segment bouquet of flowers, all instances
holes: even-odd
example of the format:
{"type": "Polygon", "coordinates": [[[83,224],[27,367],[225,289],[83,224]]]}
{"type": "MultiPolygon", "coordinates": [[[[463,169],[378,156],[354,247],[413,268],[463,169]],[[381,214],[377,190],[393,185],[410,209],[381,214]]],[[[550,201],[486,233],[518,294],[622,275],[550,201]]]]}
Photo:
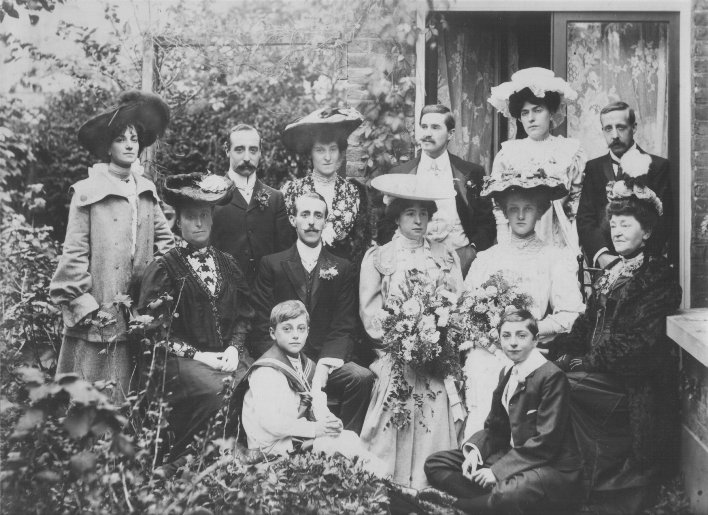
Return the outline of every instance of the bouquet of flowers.
{"type": "MultiPolygon", "coordinates": [[[[416,406],[422,409],[424,399],[423,395],[413,393],[413,387],[406,381],[404,373],[406,367],[444,379],[451,376],[457,378],[461,377],[461,364],[457,344],[447,338],[447,330],[451,311],[454,307],[457,295],[439,288],[424,273],[417,270],[406,271],[406,277],[398,295],[392,295],[383,311],[378,318],[384,333],[382,344],[384,352],[389,355],[393,363],[393,388],[390,392],[385,405],[392,415],[387,425],[391,424],[400,429],[406,426],[411,420],[411,413],[407,403],[413,397],[416,406]]],[[[429,391],[428,395],[436,396],[435,392],[429,391]]]]}
{"type": "Polygon", "coordinates": [[[505,310],[511,307],[518,309],[528,309],[532,302],[530,296],[521,292],[498,272],[474,290],[465,292],[461,295],[450,315],[451,319],[450,325],[453,329],[449,332],[448,339],[453,340],[459,351],[464,351],[474,347],[482,347],[494,353],[499,345],[496,329],[505,310]]]}

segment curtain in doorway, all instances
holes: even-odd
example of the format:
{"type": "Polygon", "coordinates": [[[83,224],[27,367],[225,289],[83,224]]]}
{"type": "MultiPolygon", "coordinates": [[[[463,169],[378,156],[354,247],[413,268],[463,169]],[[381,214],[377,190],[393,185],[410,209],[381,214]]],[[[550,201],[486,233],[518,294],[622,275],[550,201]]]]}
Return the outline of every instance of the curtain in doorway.
{"type": "MultiPolygon", "coordinates": [[[[451,152],[466,160],[482,165],[489,174],[494,153],[494,121],[496,114],[492,106],[487,102],[492,86],[496,85],[499,76],[498,61],[499,37],[503,37],[492,27],[484,27],[480,25],[474,28],[450,23],[448,29],[443,31],[438,39],[438,102],[451,108],[456,121],[456,133],[449,147],[451,152]]],[[[511,58],[510,62],[517,62],[511,58]]]]}
{"type": "Polygon", "coordinates": [[[607,152],[607,147],[600,129],[599,112],[607,104],[620,100],[626,102],[635,110],[637,117],[637,131],[634,138],[645,151],[662,156],[667,156],[668,90],[668,23],[663,22],[579,23],[568,23],[567,79],[579,95],[577,101],[568,106],[568,136],[578,138],[591,159],[607,152]]]}

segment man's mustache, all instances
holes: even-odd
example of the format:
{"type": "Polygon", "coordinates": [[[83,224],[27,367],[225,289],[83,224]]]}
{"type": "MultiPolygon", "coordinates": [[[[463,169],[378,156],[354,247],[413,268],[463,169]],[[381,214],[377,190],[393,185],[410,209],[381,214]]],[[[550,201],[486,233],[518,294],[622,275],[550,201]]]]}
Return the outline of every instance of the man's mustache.
{"type": "Polygon", "coordinates": [[[245,170],[255,170],[256,166],[249,162],[243,162],[237,166],[237,171],[238,169],[245,170]]]}

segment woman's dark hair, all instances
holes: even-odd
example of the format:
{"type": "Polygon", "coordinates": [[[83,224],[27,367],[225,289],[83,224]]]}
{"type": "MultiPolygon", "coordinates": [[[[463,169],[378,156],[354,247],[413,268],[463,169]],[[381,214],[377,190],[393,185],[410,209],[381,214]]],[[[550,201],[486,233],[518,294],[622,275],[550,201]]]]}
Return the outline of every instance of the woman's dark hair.
{"type": "Polygon", "coordinates": [[[659,216],[656,210],[646,201],[633,198],[617,200],[610,201],[606,207],[606,211],[608,222],[613,215],[619,216],[623,215],[628,216],[632,216],[637,220],[644,231],[651,233],[657,225],[659,220],[659,216]]]}
{"type": "Polygon", "coordinates": [[[111,158],[108,154],[111,145],[116,138],[123,135],[128,127],[132,127],[135,129],[138,139],[138,146],[139,144],[138,154],[140,154],[145,147],[146,133],[144,126],[137,122],[126,122],[126,123],[111,125],[108,128],[106,143],[106,151],[104,159],[105,162],[110,162],[111,158]]]}
{"type": "Polygon", "coordinates": [[[509,98],[509,112],[513,118],[519,119],[520,117],[521,110],[526,102],[536,105],[545,106],[551,113],[555,113],[559,108],[561,99],[560,94],[556,92],[546,92],[545,96],[542,98],[535,96],[531,90],[528,87],[512,94],[509,98]]]}
{"type": "Polygon", "coordinates": [[[311,138],[311,144],[309,150],[310,154],[316,143],[327,144],[334,142],[337,144],[340,153],[343,154],[348,149],[348,136],[340,130],[329,128],[323,128],[325,127],[313,131],[311,138]]]}
{"type": "Polygon", "coordinates": [[[546,212],[551,207],[551,202],[548,195],[543,190],[534,188],[528,189],[514,187],[506,190],[496,196],[496,200],[506,217],[507,205],[510,194],[518,194],[526,198],[533,200],[542,214],[546,212]]]}
{"type": "Polygon", "coordinates": [[[407,209],[415,205],[419,205],[427,210],[429,218],[432,218],[433,214],[438,211],[435,201],[425,200],[427,201],[407,199],[398,198],[394,198],[386,208],[385,211],[385,216],[388,221],[395,224],[400,215],[407,209]]]}

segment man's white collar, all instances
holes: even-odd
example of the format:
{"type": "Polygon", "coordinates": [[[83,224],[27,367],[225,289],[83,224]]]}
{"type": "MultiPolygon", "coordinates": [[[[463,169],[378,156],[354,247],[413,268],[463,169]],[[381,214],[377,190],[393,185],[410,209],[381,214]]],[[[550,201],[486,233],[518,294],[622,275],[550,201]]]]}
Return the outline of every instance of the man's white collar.
{"type": "Polygon", "coordinates": [[[322,242],[320,241],[316,247],[310,247],[298,239],[296,245],[298,252],[302,260],[308,262],[313,262],[318,260],[322,249],[322,242]]]}
{"type": "Polygon", "coordinates": [[[434,161],[437,165],[438,169],[447,169],[451,168],[449,154],[447,150],[444,150],[441,155],[436,158],[433,158],[424,151],[421,152],[421,156],[420,163],[423,167],[429,167],[434,161]]]}
{"type": "Polygon", "coordinates": [[[535,348],[531,352],[526,360],[520,363],[513,365],[516,367],[519,379],[522,380],[541,366],[548,360],[543,356],[539,350],[535,348]]]}
{"type": "Polygon", "coordinates": [[[234,183],[237,188],[246,190],[253,189],[255,185],[257,179],[257,175],[255,172],[247,177],[241,175],[230,169],[227,174],[234,183]]]}
{"type": "MultiPolygon", "coordinates": [[[[610,150],[609,151],[609,152],[611,159],[615,162],[619,163],[621,159],[621,158],[617,156],[610,150]]],[[[627,151],[628,152],[634,149],[636,149],[637,145],[635,141],[633,144],[627,151]]]]}

